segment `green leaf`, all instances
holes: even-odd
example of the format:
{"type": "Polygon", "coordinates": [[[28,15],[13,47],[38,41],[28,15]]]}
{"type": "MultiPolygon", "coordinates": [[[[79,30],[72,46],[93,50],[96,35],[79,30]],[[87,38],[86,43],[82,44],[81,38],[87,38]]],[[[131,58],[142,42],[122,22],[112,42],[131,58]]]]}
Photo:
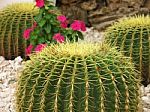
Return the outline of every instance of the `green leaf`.
{"type": "Polygon", "coordinates": [[[45,43],[45,39],[43,37],[39,37],[38,39],[38,43],[45,43]]]}
{"type": "Polygon", "coordinates": [[[36,44],[35,40],[31,40],[30,42],[34,47],[36,44]]]}
{"type": "Polygon", "coordinates": [[[47,37],[45,38],[49,41],[53,40],[52,39],[52,35],[53,37],[52,33],[49,33],[47,37]]]}
{"type": "Polygon", "coordinates": [[[73,39],[74,40],[70,40],[74,42],[78,41],[78,36],[76,32],[75,32],[71,35],[73,39]]]}
{"type": "Polygon", "coordinates": [[[46,5],[45,4],[45,9],[48,10],[50,8],[46,5]]]}
{"type": "Polygon", "coordinates": [[[60,28],[58,27],[53,27],[52,29],[54,33],[58,33],[60,30],[60,28]]]}
{"type": "Polygon", "coordinates": [[[46,20],[47,19],[51,19],[52,15],[48,13],[48,14],[45,15],[46,20]]]}
{"type": "Polygon", "coordinates": [[[49,21],[52,25],[57,26],[60,24],[57,20],[56,16],[52,15],[50,20],[49,21]]]}
{"type": "Polygon", "coordinates": [[[64,33],[69,34],[73,34],[75,32],[73,30],[69,29],[65,30],[67,31],[63,30],[64,33]]]}
{"type": "Polygon", "coordinates": [[[49,41],[47,39],[45,43],[48,45],[50,45],[52,43],[49,41]]]}
{"type": "Polygon", "coordinates": [[[42,27],[45,25],[46,21],[46,19],[44,18],[39,22],[39,26],[42,27]]]}
{"type": "Polygon", "coordinates": [[[40,29],[39,28],[35,28],[37,29],[34,29],[33,33],[37,35],[41,34],[40,33],[40,29]]]}
{"type": "Polygon", "coordinates": [[[83,40],[84,40],[83,34],[82,33],[78,31],[77,33],[80,39],[83,40]]]}
{"type": "Polygon", "coordinates": [[[36,35],[32,33],[30,36],[30,39],[33,40],[37,39],[37,35],[36,35]]]}
{"type": "Polygon", "coordinates": [[[42,16],[42,14],[38,14],[38,15],[34,17],[35,21],[38,23],[40,20],[41,22],[42,16]]]}
{"type": "Polygon", "coordinates": [[[43,13],[44,13],[45,9],[43,8],[42,7],[39,11],[39,15],[38,13],[34,18],[37,23],[39,23],[39,21],[41,21],[43,13]]]}
{"type": "Polygon", "coordinates": [[[43,8],[40,8],[39,13],[39,14],[43,14],[45,10],[44,6],[43,8]]]}
{"type": "Polygon", "coordinates": [[[51,31],[51,24],[45,24],[47,25],[43,28],[45,29],[46,33],[50,33],[51,31]]]}

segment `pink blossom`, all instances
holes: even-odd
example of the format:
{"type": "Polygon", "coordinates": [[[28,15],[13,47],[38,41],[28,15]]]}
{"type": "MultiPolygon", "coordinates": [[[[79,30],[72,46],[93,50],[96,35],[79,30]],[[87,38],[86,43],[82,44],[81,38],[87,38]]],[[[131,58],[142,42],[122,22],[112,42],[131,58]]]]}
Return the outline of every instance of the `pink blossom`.
{"type": "Polygon", "coordinates": [[[44,6],[44,0],[36,0],[36,6],[40,8],[44,6]]]}
{"type": "Polygon", "coordinates": [[[31,54],[33,47],[34,46],[30,44],[25,50],[25,54],[28,56],[31,54]]]}
{"type": "Polygon", "coordinates": [[[63,22],[59,25],[63,28],[67,28],[67,24],[68,25],[66,21],[64,22],[63,22]]]}
{"type": "Polygon", "coordinates": [[[57,15],[57,20],[63,23],[68,19],[63,15],[59,15],[58,17],[57,15]]]}
{"type": "Polygon", "coordinates": [[[74,30],[80,31],[81,27],[80,21],[76,20],[71,24],[71,28],[74,30]]]}
{"type": "Polygon", "coordinates": [[[86,26],[84,22],[82,21],[80,21],[81,27],[81,31],[86,31],[86,26]]]}
{"type": "Polygon", "coordinates": [[[38,52],[42,51],[47,45],[48,44],[40,44],[36,46],[35,51],[38,52]]]}
{"type": "Polygon", "coordinates": [[[26,40],[29,39],[31,31],[32,31],[32,28],[28,28],[30,29],[26,29],[23,34],[23,38],[26,40]]]}
{"type": "Polygon", "coordinates": [[[63,43],[65,39],[64,36],[63,36],[59,33],[58,33],[54,35],[53,38],[55,40],[60,43],[63,43]]]}
{"type": "Polygon", "coordinates": [[[32,28],[33,29],[37,27],[37,23],[35,22],[34,21],[32,28]]]}
{"type": "Polygon", "coordinates": [[[82,21],[76,20],[71,24],[71,28],[74,30],[81,31],[79,30],[83,31],[86,31],[86,27],[84,22],[82,21]]]}

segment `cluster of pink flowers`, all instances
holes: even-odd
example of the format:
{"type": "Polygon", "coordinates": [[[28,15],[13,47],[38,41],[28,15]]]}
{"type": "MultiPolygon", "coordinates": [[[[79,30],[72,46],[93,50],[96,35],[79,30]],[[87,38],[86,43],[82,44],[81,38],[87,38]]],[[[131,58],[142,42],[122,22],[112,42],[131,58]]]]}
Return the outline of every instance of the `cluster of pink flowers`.
{"type": "Polygon", "coordinates": [[[23,38],[26,40],[28,40],[30,38],[30,34],[34,29],[37,25],[37,23],[35,21],[32,27],[25,30],[23,34],[23,38]]]}
{"type": "Polygon", "coordinates": [[[25,50],[26,55],[29,56],[31,54],[33,47],[34,46],[30,44],[25,50]]]}
{"type": "Polygon", "coordinates": [[[60,26],[63,28],[67,28],[68,22],[67,23],[67,18],[63,15],[59,15],[58,17],[57,15],[57,19],[60,23],[60,26]]]}
{"type": "MultiPolygon", "coordinates": [[[[84,22],[79,20],[75,20],[71,25],[72,30],[77,31],[86,31],[86,26],[84,22]]],[[[63,15],[59,15],[58,17],[57,15],[57,19],[60,23],[60,26],[63,28],[67,28],[68,22],[67,23],[67,18],[63,15]]]]}
{"type": "Polygon", "coordinates": [[[81,31],[86,31],[86,26],[84,22],[83,21],[75,20],[71,25],[72,30],[81,31]]]}
{"type": "MultiPolygon", "coordinates": [[[[83,21],[75,20],[71,25],[72,30],[77,31],[86,31],[86,26],[84,22],[83,21]]],[[[67,18],[63,15],[59,15],[58,17],[57,15],[57,19],[60,23],[60,26],[63,28],[67,28],[68,22],[67,23],[67,18]]],[[[60,43],[63,43],[64,41],[64,36],[63,36],[59,33],[58,33],[54,35],[53,38],[55,40],[60,43]]]]}
{"type": "MultiPolygon", "coordinates": [[[[36,54],[37,53],[43,50],[47,45],[48,44],[40,44],[36,46],[34,50],[35,50],[36,54]]],[[[26,55],[29,56],[31,53],[34,47],[31,43],[25,50],[26,55]]]]}
{"type": "Polygon", "coordinates": [[[28,29],[26,29],[23,34],[24,39],[27,40],[29,39],[30,35],[30,34],[32,31],[32,29],[30,28],[28,29]]]}
{"type": "MultiPolygon", "coordinates": [[[[26,40],[28,40],[30,38],[30,34],[34,29],[35,27],[36,29],[37,24],[35,21],[32,27],[25,30],[23,34],[23,38],[26,40]]],[[[45,44],[40,44],[36,46],[34,50],[37,52],[39,52],[43,50],[47,45],[45,44]]],[[[31,53],[34,46],[31,44],[25,49],[25,52],[28,57],[31,53]]]]}
{"type": "Polygon", "coordinates": [[[35,51],[38,52],[42,51],[47,45],[48,44],[40,44],[35,47],[35,51]]]}
{"type": "Polygon", "coordinates": [[[36,0],[36,6],[40,8],[44,6],[44,0],[36,0]]]}
{"type": "Polygon", "coordinates": [[[53,38],[55,40],[59,43],[63,43],[65,39],[64,36],[63,36],[59,33],[58,33],[54,35],[53,38]]]}

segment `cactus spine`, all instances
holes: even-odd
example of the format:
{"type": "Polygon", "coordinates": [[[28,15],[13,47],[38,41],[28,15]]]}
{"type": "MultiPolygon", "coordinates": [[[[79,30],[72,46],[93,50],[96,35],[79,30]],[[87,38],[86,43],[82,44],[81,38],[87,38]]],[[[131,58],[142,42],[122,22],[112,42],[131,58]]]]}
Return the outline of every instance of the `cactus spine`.
{"type": "Polygon", "coordinates": [[[137,16],[135,17],[130,17],[122,19],[118,22],[113,25],[107,29],[105,37],[105,41],[108,42],[109,42],[113,45],[118,46],[119,49],[124,52],[125,55],[131,57],[132,60],[131,61],[135,63],[137,68],[141,73],[141,74],[143,77],[143,83],[144,83],[148,84],[150,81],[150,18],[149,16],[143,17],[145,16],[137,16]]]}
{"type": "Polygon", "coordinates": [[[31,60],[27,61],[24,69],[21,74],[18,82],[17,93],[17,112],[28,112],[26,111],[35,112],[132,112],[137,112],[139,103],[139,81],[137,77],[137,72],[136,72],[132,63],[130,63],[129,59],[125,57],[120,53],[115,50],[114,48],[110,48],[106,45],[90,44],[81,44],[74,43],[70,44],[52,45],[45,49],[40,53],[36,55],[31,56],[31,60]]]}
{"type": "Polygon", "coordinates": [[[4,56],[7,59],[11,59],[17,56],[25,56],[25,49],[27,45],[25,44],[27,44],[23,38],[23,31],[32,24],[33,24],[34,20],[33,17],[38,11],[38,9],[34,8],[34,5],[30,3],[17,3],[8,6],[0,11],[0,46],[0,55],[4,56]]]}

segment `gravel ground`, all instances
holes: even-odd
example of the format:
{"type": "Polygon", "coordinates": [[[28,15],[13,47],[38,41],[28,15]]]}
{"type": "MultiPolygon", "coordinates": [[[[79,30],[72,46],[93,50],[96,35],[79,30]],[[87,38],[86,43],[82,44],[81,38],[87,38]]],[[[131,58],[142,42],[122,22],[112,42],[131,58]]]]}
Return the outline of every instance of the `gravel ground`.
{"type": "MultiPolygon", "coordinates": [[[[22,70],[23,64],[21,57],[17,57],[16,59],[12,60],[5,60],[1,55],[0,57],[0,112],[15,112],[14,104],[15,102],[15,98],[14,96],[16,84],[17,78],[18,77],[17,74],[19,72],[22,70]]],[[[148,87],[141,86],[141,91],[142,95],[141,96],[141,100],[143,104],[143,111],[141,112],[150,112],[150,85],[146,86],[148,87]]],[[[87,32],[84,33],[85,41],[90,42],[100,42],[102,41],[103,33],[97,31],[92,28],[91,29],[87,29],[87,32]]]]}
{"type": "Polygon", "coordinates": [[[17,78],[17,72],[22,69],[22,61],[21,63],[22,59],[19,57],[18,57],[14,60],[6,60],[2,57],[0,57],[0,112],[15,112],[14,108],[15,96],[14,98],[15,89],[17,78]]]}

